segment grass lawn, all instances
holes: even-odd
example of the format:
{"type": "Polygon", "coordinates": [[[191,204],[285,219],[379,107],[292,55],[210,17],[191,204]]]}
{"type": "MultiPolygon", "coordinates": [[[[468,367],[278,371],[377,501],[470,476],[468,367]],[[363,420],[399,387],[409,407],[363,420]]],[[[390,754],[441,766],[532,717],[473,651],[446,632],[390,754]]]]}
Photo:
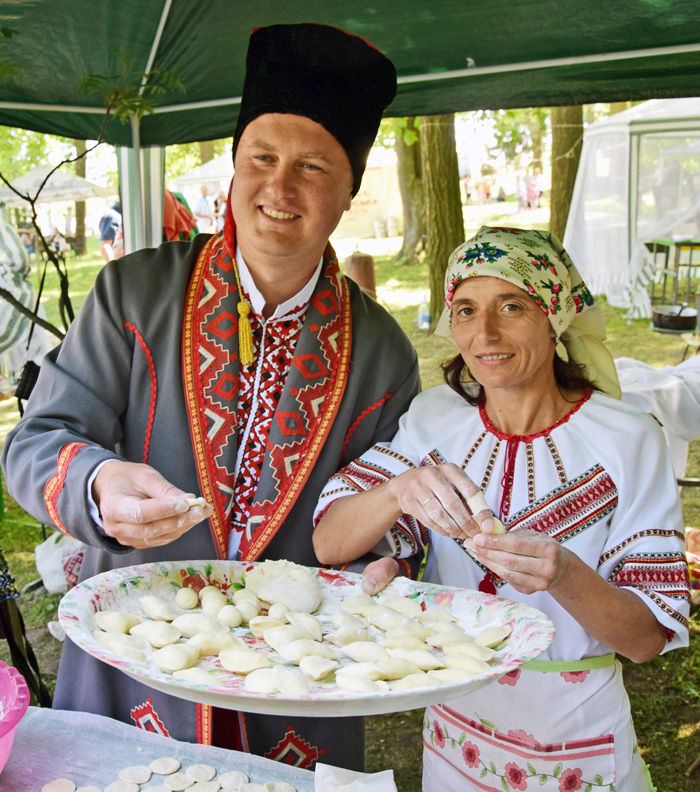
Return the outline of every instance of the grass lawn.
{"type": "MultiPolygon", "coordinates": [[[[700,789],[700,772],[688,780],[684,772],[700,753],[698,706],[700,702],[700,623],[695,615],[690,650],[673,652],[640,666],[625,662],[625,676],[629,689],[641,750],[660,792],[689,792],[700,789]]],[[[438,364],[453,351],[451,342],[416,329],[417,308],[427,286],[427,265],[397,266],[392,262],[392,252],[398,250],[400,240],[359,240],[359,248],[375,257],[378,298],[398,320],[418,350],[424,389],[442,382],[438,364]]],[[[368,719],[366,756],[369,771],[393,767],[400,792],[420,791],[420,710],[368,719]]],[[[680,362],[685,345],[679,338],[652,333],[648,320],[626,321],[624,311],[602,304],[606,315],[610,349],[614,357],[625,356],[636,358],[658,367],[680,362]]],[[[34,547],[42,541],[42,528],[22,511],[4,491],[5,514],[0,526],[0,543],[20,588],[35,578],[34,547]]],[[[468,207],[464,215],[468,234],[484,223],[546,228],[546,212],[515,213],[512,203],[482,207],[468,207]]],[[[68,260],[72,295],[76,309],[81,304],[102,264],[94,239],[87,257],[68,260]]],[[[58,596],[23,595],[18,603],[37,641],[45,641],[45,623],[55,617],[58,596]]],[[[685,489],[682,496],[685,524],[700,527],[700,489],[685,489]]],[[[49,273],[44,301],[48,319],[57,324],[57,277],[49,273]]],[[[15,400],[0,402],[0,439],[18,419],[15,400]]],[[[700,477],[700,441],[692,444],[687,476],[700,477]]],[[[355,240],[339,240],[335,246],[341,260],[355,249],[355,240]]],[[[47,641],[47,652],[58,653],[58,645],[47,641]]],[[[0,658],[6,659],[0,648],[0,658]]]]}

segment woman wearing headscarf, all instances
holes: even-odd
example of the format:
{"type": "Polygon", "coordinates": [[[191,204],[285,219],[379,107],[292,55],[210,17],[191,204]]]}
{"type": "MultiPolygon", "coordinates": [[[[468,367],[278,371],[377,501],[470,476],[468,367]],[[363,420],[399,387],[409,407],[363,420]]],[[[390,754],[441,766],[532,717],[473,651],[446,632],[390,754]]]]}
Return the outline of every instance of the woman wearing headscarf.
{"type": "Polygon", "coordinates": [[[322,493],[316,515],[315,549],[321,563],[344,563],[372,549],[385,556],[403,557],[415,552],[431,533],[425,580],[492,593],[533,606],[547,614],[557,629],[554,640],[542,656],[468,696],[426,709],[424,724],[424,791],[517,789],[635,791],[653,788],[639,754],[617,652],[638,663],[688,642],[688,592],[680,506],[669,456],[661,430],[651,417],[619,401],[619,387],[612,359],[605,348],[602,315],[561,243],[548,232],[485,227],[451,255],[445,279],[445,326],[449,326],[460,354],[443,365],[447,384],[419,394],[402,420],[393,442],[378,445],[333,477],[322,493]]]}

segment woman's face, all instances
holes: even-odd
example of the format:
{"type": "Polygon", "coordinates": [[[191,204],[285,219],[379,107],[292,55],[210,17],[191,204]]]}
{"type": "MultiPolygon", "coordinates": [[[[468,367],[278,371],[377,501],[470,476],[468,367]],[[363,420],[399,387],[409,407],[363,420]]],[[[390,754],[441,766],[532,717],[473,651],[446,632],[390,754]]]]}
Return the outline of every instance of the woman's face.
{"type": "Polygon", "coordinates": [[[554,352],[553,330],[546,315],[525,291],[503,279],[485,276],[479,276],[465,279],[456,289],[451,305],[452,333],[460,352],[474,379],[484,386],[485,390],[498,389],[549,388],[554,382],[553,360],[554,352]]]}

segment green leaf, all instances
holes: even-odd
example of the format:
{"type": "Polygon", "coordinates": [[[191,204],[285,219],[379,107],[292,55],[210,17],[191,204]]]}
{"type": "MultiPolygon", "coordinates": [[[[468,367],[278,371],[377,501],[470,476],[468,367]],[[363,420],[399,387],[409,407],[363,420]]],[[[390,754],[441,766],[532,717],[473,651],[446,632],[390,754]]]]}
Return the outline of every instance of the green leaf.
{"type": "Polygon", "coordinates": [[[505,777],[501,777],[501,784],[503,788],[507,792],[510,788],[510,786],[508,782],[505,777]]]}
{"type": "Polygon", "coordinates": [[[592,788],[592,784],[588,784],[586,787],[584,792],[592,792],[593,786],[592,788]]]}
{"type": "Polygon", "coordinates": [[[547,781],[547,775],[541,775],[539,781],[540,786],[543,786],[547,781]]]}
{"type": "Polygon", "coordinates": [[[480,774],[481,779],[482,778],[486,776],[488,772],[488,771],[485,767],[480,774]]]}
{"type": "Polygon", "coordinates": [[[187,567],[186,570],[188,576],[199,576],[199,572],[193,568],[191,567],[187,567]]]}
{"type": "Polygon", "coordinates": [[[213,570],[213,569],[212,565],[208,563],[208,564],[205,565],[205,572],[207,575],[211,575],[213,570]]]}
{"type": "Polygon", "coordinates": [[[461,746],[465,743],[466,739],[466,733],[462,733],[460,737],[459,736],[458,744],[461,746]]]}
{"type": "Polygon", "coordinates": [[[595,781],[596,785],[602,786],[603,784],[603,779],[601,775],[596,775],[595,777],[595,781]]]}
{"type": "Polygon", "coordinates": [[[435,745],[434,734],[431,730],[430,737],[431,744],[434,746],[435,745]]]}
{"type": "Polygon", "coordinates": [[[530,775],[534,776],[537,774],[536,771],[532,765],[528,763],[527,766],[528,771],[530,774],[530,775]]]}
{"type": "Polygon", "coordinates": [[[494,763],[492,761],[490,764],[490,768],[492,773],[496,774],[496,767],[494,763]]]}
{"type": "Polygon", "coordinates": [[[448,731],[446,724],[443,728],[444,736],[449,739],[452,739],[449,734],[448,731]]]}
{"type": "Polygon", "coordinates": [[[555,777],[559,777],[562,771],[563,767],[562,763],[558,763],[554,769],[553,774],[555,777]]]}
{"type": "Polygon", "coordinates": [[[496,726],[492,723],[486,720],[480,719],[481,722],[483,726],[494,731],[498,731],[497,730],[496,726]]]}

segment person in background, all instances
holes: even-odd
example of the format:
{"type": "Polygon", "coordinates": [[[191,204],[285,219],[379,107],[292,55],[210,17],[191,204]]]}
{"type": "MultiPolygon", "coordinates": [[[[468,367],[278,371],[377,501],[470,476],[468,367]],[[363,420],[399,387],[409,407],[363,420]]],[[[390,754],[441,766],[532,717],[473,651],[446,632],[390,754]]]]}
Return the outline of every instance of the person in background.
{"type": "Polygon", "coordinates": [[[109,262],[123,255],[123,246],[119,245],[121,238],[122,222],[121,207],[118,200],[114,205],[107,210],[102,216],[99,223],[100,239],[100,252],[104,261],[109,262]]]}
{"type": "Polygon", "coordinates": [[[216,219],[217,231],[221,231],[224,226],[227,202],[226,195],[222,190],[218,196],[216,208],[216,219]]]}
{"type": "MultiPolygon", "coordinates": [[[[390,439],[420,385],[417,355],[399,326],[385,310],[343,275],[328,239],[357,193],[382,114],[397,92],[395,66],[362,38],[319,23],[260,27],[251,34],[242,99],[233,144],[235,170],[222,232],[137,252],[104,267],[59,350],[46,357],[23,419],[3,444],[3,468],[12,495],[34,516],[87,543],[81,577],[133,564],[199,559],[284,560],[317,567],[312,541],[312,516],[319,494],[330,475],[378,441],[390,439]],[[204,506],[187,502],[197,492],[207,500],[204,506]]],[[[169,696],[137,682],[67,641],[63,649],[55,693],[55,707],[102,714],[180,739],[237,748],[306,768],[318,760],[359,770],[364,766],[363,719],[246,715],[169,696]]]]}
{"type": "Polygon", "coordinates": [[[193,213],[197,223],[197,228],[200,233],[209,233],[212,228],[214,217],[214,211],[208,197],[208,186],[202,185],[200,189],[200,196],[195,203],[193,213]]]}
{"type": "MultiPolygon", "coordinates": [[[[446,313],[459,354],[443,365],[446,384],[417,396],[392,442],[379,444],[330,479],[318,503],[314,544],[321,563],[342,564],[369,551],[397,557],[414,553],[431,533],[424,580],[494,594],[532,606],[548,615],[556,630],[551,645],[538,659],[465,696],[425,710],[423,791],[428,792],[535,788],[551,792],[587,788],[634,792],[652,789],[637,743],[617,652],[638,663],[688,643],[689,594],[681,509],[671,461],[661,429],[651,416],[620,401],[620,390],[613,361],[605,347],[602,314],[559,241],[548,232],[484,227],[450,256],[445,278],[446,313]],[[497,532],[496,515],[506,532],[497,532]]],[[[366,571],[371,591],[392,575],[389,557],[366,571]]]]}

